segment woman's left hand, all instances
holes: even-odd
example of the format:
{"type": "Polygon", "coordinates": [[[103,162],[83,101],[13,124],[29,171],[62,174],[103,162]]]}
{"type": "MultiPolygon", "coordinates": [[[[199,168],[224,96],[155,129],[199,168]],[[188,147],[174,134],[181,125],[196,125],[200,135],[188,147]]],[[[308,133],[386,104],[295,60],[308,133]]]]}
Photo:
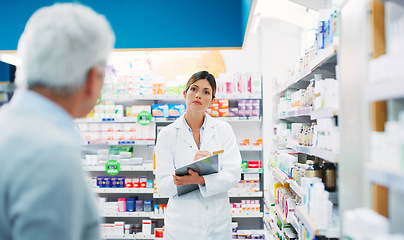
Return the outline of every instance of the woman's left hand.
{"type": "Polygon", "coordinates": [[[188,171],[189,175],[180,176],[174,175],[173,176],[174,184],[177,186],[181,186],[191,184],[205,184],[205,181],[203,177],[199,176],[200,175],[196,172],[190,169],[188,171]]]}

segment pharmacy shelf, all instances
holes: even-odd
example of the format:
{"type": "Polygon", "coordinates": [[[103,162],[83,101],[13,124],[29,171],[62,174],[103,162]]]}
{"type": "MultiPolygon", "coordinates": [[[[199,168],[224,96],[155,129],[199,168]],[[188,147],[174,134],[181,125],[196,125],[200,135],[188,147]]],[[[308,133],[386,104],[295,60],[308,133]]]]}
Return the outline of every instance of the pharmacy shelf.
{"type": "Polygon", "coordinates": [[[149,218],[154,219],[164,219],[164,214],[154,214],[149,218]]]}
{"type": "Polygon", "coordinates": [[[134,217],[141,218],[151,218],[154,216],[154,212],[116,212],[114,213],[103,213],[102,212],[101,217],[115,217],[130,218],[134,217]]]}
{"type": "MultiPolygon", "coordinates": [[[[252,116],[248,117],[215,117],[213,118],[217,119],[231,123],[236,122],[250,122],[248,123],[257,122],[255,123],[261,122],[262,118],[263,117],[257,116],[252,116]]],[[[170,123],[175,121],[177,119],[171,118],[153,118],[153,122],[160,123],[170,123]]]]}
{"type": "Polygon", "coordinates": [[[403,83],[402,79],[398,80],[393,80],[369,85],[366,90],[367,92],[367,98],[369,102],[378,101],[380,101],[392,99],[397,99],[404,98],[404,88],[402,87],[397,87],[402,85],[403,83]]]}
{"type": "Polygon", "coordinates": [[[283,225],[288,223],[285,215],[281,210],[277,204],[275,204],[275,210],[278,216],[282,223],[282,225],[283,225]]]}
{"type": "Polygon", "coordinates": [[[293,150],[297,152],[298,153],[302,153],[320,158],[324,159],[326,161],[334,163],[338,163],[338,154],[334,153],[334,152],[319,148],[310,147],[304,146],[300,146],[296,140],[290,139],[285,140],[287,141],[282,141],[278,142],[278,144],[285,147],[293,150]]]}
{"type": "MultiPolygon", "coordinates": [[[[233,218],[261,218],[263,217],[263,213],[261,212],[256,212],[252,213],[233,213],[231,214],[233,218]]],[[[156,219],[164,219],[164,214],[158,214],[160,215],[155,215],[151,218],[156,219]]]]}
{"type": "Polygon", "coordinates": [[[304,196],[303,195],[302,189],[301,188],[298,184],[297,182],[292,179],[289,179],[288,182],[290,185],[290,186],[295,193],[300,197],[304,196]]]}
{"type": "Polygon", "coordinates": [[[137,122],[137,117],[118,117],[116,118],[78,118],[73,120],[74,123],[133,123],[137,122]]]}
{"type": "Polygon", "coordinates": [[[97,193],[140,193],[149,194],[154,192],[154,189],[152,188],[94,188],[94,192],[97,193]]]}
{"type": "Polygon", "coordinates": [[[324,149],[318,148],[310,148],[310,155],[318,157],[323,159],[329,162],[336,163],[338,163],[338,154],[335,153],[324,149]]]}
{"type": "Polygon", "coordinates": [[[340,236],[340,231],[339,227],[335,226],[330,226],[326,228],[328,229],[323,229],[319,230],[316,225],[301,206],[295,206],[295,215],[300,222],[302,222],[305,227],[312,237],[313,236],[325,236],[329,238],[339,238],[340,236]]]}
{"type": "MultiPolygon", "coordinates": [[[[102,101],[128,102],[132,101],[141,100],[148,100],[152,101],[157,100],[179,100],[183,101],[185,96],[181,95],[144,95],[128,96],[122,97],[124,96],[110,95],[103,95],[102,101]]],[[[217,94],[215,98],[218,99],[227,99],[231,100],[244,99],[262,99],[262,94],[260,93],[256,93],[258,94],[217,94]]]]}
{"type": "Polygon", "coordinates": [[[369,181],[386,187],[392,190],[404,193],[404,171],[397,170],[397,168],[395,169],[391,168],[387,168],[384,166],[373,164],[367,164],[366,167],[366,176],[369,181]]]}
{"type": "Polygon", "coordinates": [[[261,173],[263,172],[262,168],[242,168],[242,172],[240,172],[246,174],[250,173],[252,174],[255,173],[261,173]]]}
{"type": "Polygon", "coordinates": [[[239,192],[229,191],[228,196],[231,197],[261,197],[263,196],[263,192],[262,191],[254,192],[239,192]]]}
{"type": "Polygon", "coordinates": [[[291,110],[289,110],[279,116],[278,116],[276,120],[282,120],[292,122],[310,122],[311,120],[310,115],[311,117],[311,107],[306,107],[306,108],[291,110]]]}
{"type": "Polygon", "coordinates": [[[301,206],[295,206],[295,214],[299,221],[303,223],[303,224],[307,230],[309,232],[310,236],[314,236],[318,235],[318,231],[316,226],[312,220],[304,210],[301,206]]]}
{"type": "Polygon", "coordinates": [[[337,116],[338,116],[338,110],[336,109],[328,108],[325,108],[317,110],[311,112],[311,120],[314,120],[324,118],[331,118],[337,116]]]}
{"type": "MultiPolygon", "coordinates": [[[[153,171],[153,167],[152,165],[148,166],[122,166],[121,164],[120,169],[120,171],[153,171]]],[[[84,170],[89,171],[95,171],[93,172],[102,171],[100,172],[106,171],[105,166],[84,166],[84,170]]]]}
{"type": "Polygon", "coordinates": [[[289,0],[306,8],[313,9],[311,10],[319,11],[320,9],[324,9],[328,7],[331,8],[332,6],[332,2],[334,1],[328,0],[289,0]]]}
{"type": "Polygon", "coordinates": [[[296,74],[292,77],[286,88],[282,88],[280,91],[276,91],[275,96],[280,95],[287,89],[301,89],[305,88],[309,85],[309,81],[313,78],[315,74],[322,74],[322,79],[336,76],[335,75],[335,66],[337,62],[337,56],[336,52],[337,46],[332,44],[326,48],[319,51],[314,59],[310,62],[308,66],[300,72],[296,74]]]}
{"type": "Polygon", "coordinates": [[[263,216],[263,212],[256,212],[254,213],[232,213],[232,217],[235,218],[262,218],[263,216]]]}
{"type": "Polygon", "coordinates": [[[404,89],[401,87],[396,87],[402,85],[402,80],[404,76],[401,65],[404,59],[402,56],[396,55],[391,55],[387,54],[380,57],[369,62],[369,83],[366,90],[367,92],[367,98],[370,102],[375,101],[387,100],[391,99],[404,98],[404,89]]]}
{"type": "Polygon", "coordinates": [[[262,151],[263,149],[263,147],[261,146],[254,146],[256,145],[249,146],[245,146],[239,145],[239,150],[242,151],[262,151]]]}
{"type": "Polygon", "coordinates": [[[278,168],[273,168],[274,170],[274,175],[277,180],[283,184],[286,183],[287,180],[289,179],[287,175],[284,173],[278,168]]]}
{"type": "Polygon", "coordinates": [[[158,193],[153,193],[153,198],[156,198],[154,199],[159,198],[159,199],[162,198],[170,198],[167,196],[165,196],[158,193]]]}
{"type": "Polygon", "coordinates": [[[93,145],[100,146],[121,145],[140,145],[144,146],[155,145],[155,140],[133,140],[129,141],[121,140],[101,140],[97,141],[85,141],[84,140],[83,145],[93,145]]]}
{"type": "Polygon", "coordinates": [[[303,153],[309,155],[311,155],[311,148],[306,146],[298,146],[297,148],[297,152],[299,153],[303,153]]]}
{"type": "Polygon", "coordinates": [[[151,239],[155,240],[154,235],[149,234],[145,234],[139,233],[137,234],[130,234],[112,235],[104,235],[103,234],[102,239],[151,239]]]}

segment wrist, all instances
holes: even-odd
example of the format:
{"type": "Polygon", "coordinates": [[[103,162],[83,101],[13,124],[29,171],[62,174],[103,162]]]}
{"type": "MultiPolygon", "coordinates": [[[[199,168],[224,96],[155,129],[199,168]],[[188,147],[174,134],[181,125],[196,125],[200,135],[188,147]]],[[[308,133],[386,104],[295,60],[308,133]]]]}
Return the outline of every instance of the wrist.
{"type": "Polygon", "coordinates": [[[205,185],[205,180],[201,175],[199,184],[205,185]]]}

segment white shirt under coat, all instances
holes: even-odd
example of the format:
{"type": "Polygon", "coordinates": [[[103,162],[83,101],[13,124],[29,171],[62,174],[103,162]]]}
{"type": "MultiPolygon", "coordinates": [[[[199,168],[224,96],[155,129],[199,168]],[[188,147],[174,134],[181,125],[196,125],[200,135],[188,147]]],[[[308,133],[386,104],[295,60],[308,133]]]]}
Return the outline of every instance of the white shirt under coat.
{"type": "Polygon", "coordinates": [[[230,125],[226,122],[215,119],[205,114],[205,127],[200,149],[197,147],[191,132],[189,130],[184,121],[184,115],[160,131],[157,139],[156,152],[156,182],[159,193],[170,197],[165,215],[165,228],[164,239],[169,240],[226,240],[231,239],[231,215],[229,203],[228,191],[236,186],[240,179],[241,175],[241,157],[234,133],[230,125]],[[219,154],[219,173],[204,176],[205,181],[205,185],[199,185],[199,190],[180,196],[177,195],[177,188],[173,181],[173,176],[176,169],[192,162],[197,151],[199,150],[212,152],[224,149],[224,153],[219,154]]]}

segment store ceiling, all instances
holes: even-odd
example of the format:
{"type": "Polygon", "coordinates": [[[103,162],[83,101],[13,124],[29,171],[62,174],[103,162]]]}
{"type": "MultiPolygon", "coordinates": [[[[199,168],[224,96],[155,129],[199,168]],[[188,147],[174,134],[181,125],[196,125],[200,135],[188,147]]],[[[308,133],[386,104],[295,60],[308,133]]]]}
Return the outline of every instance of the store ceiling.
{"type": "MultiPolygon", "coordinates": [[[[199,48],[242,48],[251,11],[256,0],[133,0],[81,0],[80,3],[90,6],[98,12],[105,15],[111,23],[116,35],[116,49],[143,49],[147,48],[158,49],[199,48]]],[[[16,50],[19,38],[27,21],[35,10],[43,6],[51,5],[55,2],[72,2],[66,1],[43,0],[39,1],[25,0],[17,0],[13,1],[0,1],[0,51],[16,50]]]]}

